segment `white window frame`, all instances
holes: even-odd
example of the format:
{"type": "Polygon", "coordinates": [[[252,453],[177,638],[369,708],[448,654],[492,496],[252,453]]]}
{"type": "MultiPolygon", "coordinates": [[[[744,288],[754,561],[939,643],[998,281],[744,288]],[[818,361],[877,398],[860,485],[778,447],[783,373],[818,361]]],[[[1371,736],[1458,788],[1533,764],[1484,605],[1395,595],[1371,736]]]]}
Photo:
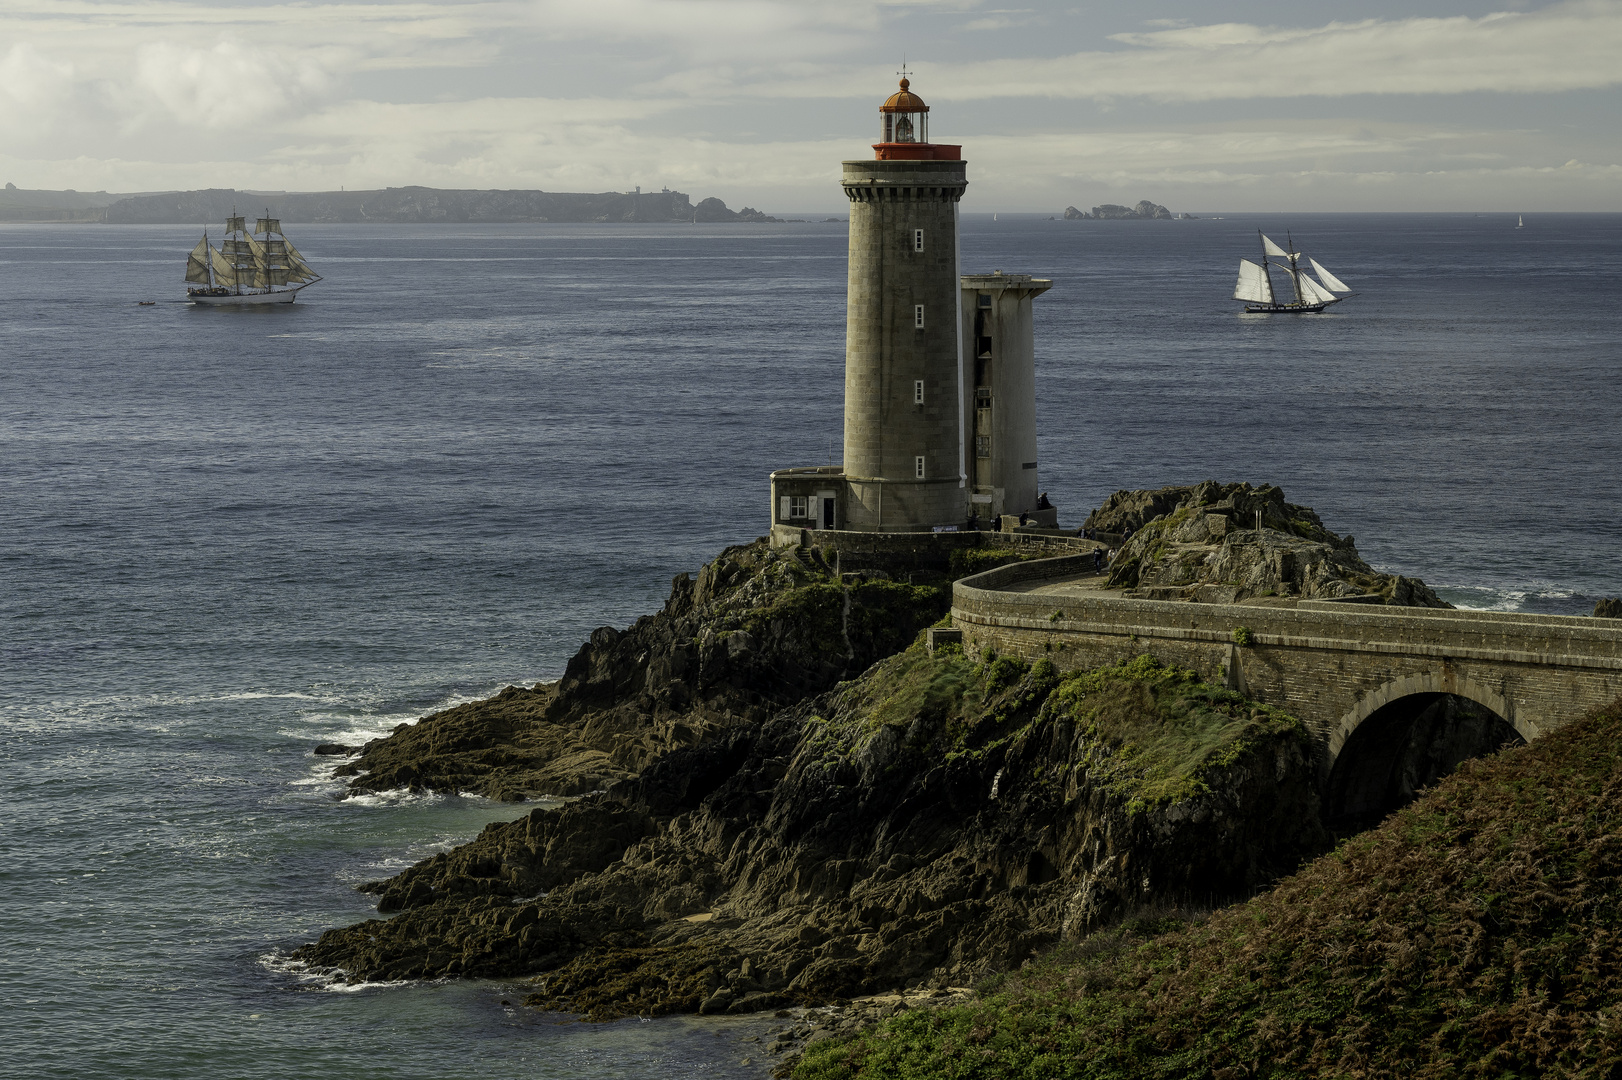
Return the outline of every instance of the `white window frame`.
{"type": "Polygon", "coordinates": [[[925,464],[926,458],[922,455],[915,456],[915,479],[926,479],[925,464]]]}
{"type": "Polygon", "coordinates": [[[924,239],[925,233],[923,229],[915,229],[913,232],[913,252],[920,253],[925,250],[925,244],[924,239]]]}
{"type": "Polygon", "coordinates": [[[915,321],[914,325],[916,329],[925,329],[925,305],[921,304],[914,305],[915,321]]]}
{"type": "Polygon", "coordinates": [[[923,405],[925,400],[924,386],[925,386],[924,380],[914,380],[914,405],[923,405]]]}
{"type": "Polygon", "coordinates": [[[793,519],[805,519],[809,517],[809,497],[804,495],[789,496],[790,504],[790,512],[788,516],[793,519]]]}

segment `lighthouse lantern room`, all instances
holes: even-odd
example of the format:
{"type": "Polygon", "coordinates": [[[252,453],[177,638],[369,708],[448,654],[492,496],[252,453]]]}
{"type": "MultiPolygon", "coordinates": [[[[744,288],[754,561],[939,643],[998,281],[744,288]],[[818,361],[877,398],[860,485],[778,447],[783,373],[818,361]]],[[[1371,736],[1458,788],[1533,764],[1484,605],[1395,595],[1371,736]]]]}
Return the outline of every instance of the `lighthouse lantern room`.
{"type": "Polygon", "coordinates": [[[960,156],[960,147],[930,145],[928,133],[929,107],[920,97],[910,91],[910,79],[902,77],[897,91],[880,106],[881,123],[880,142],[874,145],[877,160],[957,160],[960,156]]]}

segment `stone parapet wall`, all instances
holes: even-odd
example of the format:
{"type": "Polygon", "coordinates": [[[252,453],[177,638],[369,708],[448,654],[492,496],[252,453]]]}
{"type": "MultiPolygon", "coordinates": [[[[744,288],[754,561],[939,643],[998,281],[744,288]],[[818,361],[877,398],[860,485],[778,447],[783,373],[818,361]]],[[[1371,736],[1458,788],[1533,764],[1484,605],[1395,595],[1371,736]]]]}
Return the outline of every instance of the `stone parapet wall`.
{"type": "Polygon", "coordinates": [[[1032,660],[1046,656],[1065,669],[1096,667],[1147,653],[1298,715],[1320,739],[1328,766],[1355,727],[1380,706],[1410,693],[1456,693],[1490,708],[1531,739],[1622,695],[1622,628],[1588,618],[1410,608],[1398,609],[1326,604],[1285,607],[1204,604],[1006,590],[1046,578],[1064,577],[1090,565],[1090,558],[1071,556],[1002,567],[961,581],[954,586],[953,621],[971,654],[987,649],[1032,660]],[[1235,630],[1248,629],[1248,645],[1236,644],[1235,630]]]}

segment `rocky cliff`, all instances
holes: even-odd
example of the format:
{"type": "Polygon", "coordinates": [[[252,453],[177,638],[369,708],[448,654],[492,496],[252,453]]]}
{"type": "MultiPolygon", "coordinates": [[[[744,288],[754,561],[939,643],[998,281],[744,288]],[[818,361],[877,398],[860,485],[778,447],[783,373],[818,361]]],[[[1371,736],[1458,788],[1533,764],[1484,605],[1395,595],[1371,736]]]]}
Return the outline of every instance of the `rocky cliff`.
{"type": "MultiPolygon", "coordinates": [[[[1259,890],[1324,848],[1316,758],[1297,720],[1147,657],[1084,673],[923,644],[920,631],[948,610],[950,578],[1021,554],[975,549],[972,562],[840,573],[813,550],[769,550],[759,543],[729,550],[695,577],[678,576],[664,610],[624,630],[598,629],[555,684],[507,692],[402,728],[343,767],[357,791],[404,786],[482,791],[499,798],[578,793],[579,799],[489,827],[475,841],[366,887],[388,918],[329,931],[294,957],[353,980],[450,976],[532,977],[529,1004],[599,1018],[674,1011],[743,1012],[917,988],[962,985],[1154,903],[1215,904],[1259,890]]],[[[1088,519],[1101,532],[1135,531],[1115,568],[1123,583],[1142,590],[1195,549],[1218,558],[1205,585],[1323,595],[1384,587],[1351,545],[1275,488],[1212,484],[1116,494],[1088,519]],[[1227,580],[1238,557],[1271,575],[1227,580]]]]}
{"type": "Polygon", "coordinates": [[[367,887],[394,918],[331,931],[294,955],[314,967],[341,969],[352,979],[537,975],[529,1004],[599,1017],[684,1010],[741,1012],[908,987],[956,984],[1014,964],[1048,943],[1084,932],[1142,902],[1170,896],[1209,901],[1245,894],[1286,872],[1322,845],[1312,755],[1295,720],[1148,659],[1101,671],[1061,675],[1053,667],[913,645],[847,683],[653,760],[640,774],[568,805],[489,827],[475,842],[367,887]]]}
{"type": "Polygon", "coordinates": [[[1117,492],[1087,518],[1086,526],[1102,533],[1129,535],[1112,564],[1109,586],[1128,590],[1126,595],[1152,599],[1228,603],[1267,598],[1355,600],[1401,606],[1450,607],[1419,579],[1375,571],[1358,555],[1353,538],[1330,533],[1312,509],[1287,502],[1279,487],[1207,482],[1197,485],[1117,492]]]}
{"type": "Polygon", "coordinates": [[[733,725],[757,723],[906,647],[921,629],[943,616],[950,606],[949,580],[942,575],[916,574],[917,585],[894,581],[880,572],[837,576],[815,553],[775,552],[759,544],[730,548],[696,575],[678,575],[662,612],[644,617],[623,632],[607,626],[596,630],[569,663],[560,681],[531,688],[509,687],[493,698],[453,708],[399,728],[337,769],[354,793],[395,789],[469,791],[512,802],[539,795],[575,796],[633,776],[672,750],[703,742],[733,725]]]}

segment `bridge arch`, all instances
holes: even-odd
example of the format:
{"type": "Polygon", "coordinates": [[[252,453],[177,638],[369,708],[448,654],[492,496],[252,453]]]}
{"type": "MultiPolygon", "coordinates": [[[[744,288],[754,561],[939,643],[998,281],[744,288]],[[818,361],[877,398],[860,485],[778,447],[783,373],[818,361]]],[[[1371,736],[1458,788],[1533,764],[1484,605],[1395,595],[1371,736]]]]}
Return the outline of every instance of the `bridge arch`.
{"type": "Polygon", "coordinates": [[[1362,697],[1338,724],[1328,745],[1329,757],[1324,789],[1324,818],[1334,832],[1359,831],[1411,801],[1425,788],[1452,772],[1462,762],[1514,744],[1529,742],[1540,734],[1536,726],[1518,718],[1512,702],[1494,688],[1458,675],[1446,666],[1392,680],[1362,697]]]}
{"type": "Polygon", "coordinates": [[[1467,699],[1489,710],[1513,727],[1523,740],[1530,743],[1542,734],[1536,725],[1517,716],[1513,703],[1489,686],[1468,678],[1461,678],[1446,668],[1407,676],[1388,682],[1364,696],[1338,721],[1328,741],[1328,767],[1332,769],[1353,733],[1377,711],[1403,698],[1419,695],[1446,694],[1467,699]]]}

